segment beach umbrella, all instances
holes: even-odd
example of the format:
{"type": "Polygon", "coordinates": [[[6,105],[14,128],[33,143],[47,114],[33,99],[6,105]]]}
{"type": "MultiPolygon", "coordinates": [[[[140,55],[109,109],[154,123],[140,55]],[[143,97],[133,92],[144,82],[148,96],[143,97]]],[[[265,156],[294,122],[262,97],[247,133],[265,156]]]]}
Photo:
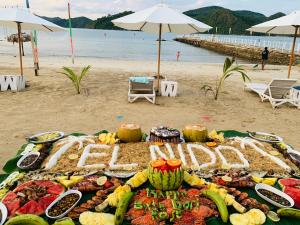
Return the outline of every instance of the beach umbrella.
{"type": "Polygon", "coordinates": [[[272,34],[276,34],[293,35],[293,41],[291,53],[289,66],[288,73],[288,78],[290,78],[291,73],[291,69],[294,59],[295,49],[296,39],[297,37],[300,33],[300,10],[298,11],[292,12],[291,14],[272,20],[256,25],[248,29],[247,30],[251,32],[255,32],[272,34]]]}
{"type": "Polygon", "coordinates": [[[35,15],[30,13],[28,9],[16,8],[0,8],[0,25],[5,27],[16,28],[17,28],[18,32],[18,37],[19,41],[19,45],[20,65],[21,75],[23,75],[22,51],[21,47],[22,45],[22,41],[21,34],[22,30],[37,30],[41,31],[50,32],[63,31],[64,29],[35,15]]]}
{"type": "Polygon", "coordinates": [[[154,33],[158,35],[158,63],[157,74],[159,80],[160,74],[161,45],[162,33],[166,33],[168,32],[180,34],[186,34],[202,32],[208,31],[211,27],[199,21],[185,15],[169,7],[165,4],[159,4],[150,8],[119,18],[112,21],[115,25],[124,29],[131,30],[142,31],[150,33],[154,33]]]}

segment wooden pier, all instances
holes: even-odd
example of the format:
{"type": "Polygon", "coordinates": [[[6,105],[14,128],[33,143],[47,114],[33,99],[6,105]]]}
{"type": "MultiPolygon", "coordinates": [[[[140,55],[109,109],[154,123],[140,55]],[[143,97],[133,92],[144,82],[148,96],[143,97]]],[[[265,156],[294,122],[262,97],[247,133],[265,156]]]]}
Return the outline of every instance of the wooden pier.
{"type": "MultiPolygon", "coordinates": [[[[250,46],[245,46],[223,43],[206,40],[202,40],[198,38],[175,38],[176,41],[202,48],[203,48],[229,56],[245,59],[251,62],[256,63],[261,63],[261,53],[264,49],[260,47],[250,46]]],[[[282,52],[277,50],[269,49],[270,53],[268,63],[272,64],[283,65],[289,65],[290,59],[290,53],[286,52],[282,52]]],[[[295,55],[295,64],[300,63],[300,55],[295,55]]]]}

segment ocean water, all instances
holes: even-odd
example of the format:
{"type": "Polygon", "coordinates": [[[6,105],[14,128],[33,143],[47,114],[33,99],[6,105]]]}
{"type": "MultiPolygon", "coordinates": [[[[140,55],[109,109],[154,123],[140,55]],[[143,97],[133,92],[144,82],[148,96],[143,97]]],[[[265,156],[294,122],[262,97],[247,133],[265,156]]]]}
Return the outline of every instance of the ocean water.
{"type": "MultiPolygon", "coordinates": [[[[111,59],[132,60],[157,60],[157,36],[155,35],[142,32],[126,31],[112,31],[102,30],[80,29],[73,29],[73,36],[75,52],[75,56],[80,57],[90,57],[111,59]]],[[[226,56],[221,54],[204,49],[198,48],[174,41],[172,40],[177,36],[173,34],[168,33],[163,35],[162,49],[161,56],[162,60],[167,61],[175,61],[177,51],[181,52],[180,60],[184,61],[204,63],[223,63],[226,56]]],[[[41,57],[48,56],[70,56],[71,52],[70,45],[70,39],[68,31],[64,32],[53,33],[39,32],[38,35],[38,43],[39,53],[41,57]]],[[[4,39],[8,35],[16,32],[15,30],[0,28],[0,54],[7,54],[14,55],[18,54],[18,49],[16,44],[9,43],[4,39]]],[[[25,43],[24,46],[26,55],[31,55],[31,43],[25,43]]],[[[288,38],[283,40],[288,42],[292,40],[288,38]]]]}
{"type": "MultiPolygon", "coordinates": [[[[157,60],[157,39],[156,35],[141,32],[125,31],[91,30],[93,29],[73,29],[73,37],[75,52],[75,56],[80,57],[91,57],[111,59],[132,60],[157,60]]],[[[204,49],[198,48],[177,42],[172,40],[177,36],[173,34],[164,34],[162,45],[161,59],[167,61],[175,61],[177,51],[181,52],[180,60],[185,61],[211,63],[213,62],[222,63],[226,56],[204,49]]],[[[38,43],[39,53],[41,57],[46,56],[70,56],[71,52],[70,45],[70,39],[68,31],[64,32],[51,33],[41,32],[38,33],[38,43]]],[[[0,54],[7,54],[16,55],[18,51],[17,45],[13,46],[13,44],[5,41],[6,36],[16,31],[4,29],[0,29],[0,54]]],[[[31,56],[31,44],[29,43],[24,43],[25,53],[31,56]]]]}

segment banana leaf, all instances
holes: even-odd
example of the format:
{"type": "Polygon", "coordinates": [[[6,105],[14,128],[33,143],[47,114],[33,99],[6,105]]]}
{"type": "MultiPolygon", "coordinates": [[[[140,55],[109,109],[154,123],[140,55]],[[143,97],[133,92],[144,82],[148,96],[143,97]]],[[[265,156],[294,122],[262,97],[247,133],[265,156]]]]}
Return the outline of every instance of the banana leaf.
{"type": "Polygon", "coordinates": [[[248,133],[245,133],[234,130],[225,130],[221,131],[216,131],[219,133],[223,133],[225,138],[241,137],[249,137],[248,133]]]}

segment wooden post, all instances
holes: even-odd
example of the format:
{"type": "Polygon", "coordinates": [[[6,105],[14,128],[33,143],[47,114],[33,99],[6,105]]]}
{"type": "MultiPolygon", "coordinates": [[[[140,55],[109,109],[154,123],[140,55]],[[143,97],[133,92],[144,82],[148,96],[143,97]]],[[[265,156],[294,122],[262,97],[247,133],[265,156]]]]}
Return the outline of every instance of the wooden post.
{"type": "Polygon", "coordinates": [[[293,42],[291,54],[290,58],[290,62],[288,72],[288,78],[292,77],[291,76],[291,69],[293,64],[294,58],[295,47],[297,35],[298,35],[299,26],[295,26],[295,33],[293,42]]]}
{"type": "Polygon", "coordinates": [[[159,24],[159,38],[158,42],[159,40],[158,47],[158,69],[157,73],[158,85],[158,94],[160,91],[160,71],[161,55],[161,45],[162,29],[162,24],[159,24]]]}
{"type": "MultiPolygon", "coordinates": [[[[22,56],[25,56],[24,47],[24,42],[22,40],[22,56]]],[[[22,37],[21,36],[21,38],[22,38],[22,37]]]]}
{"type": "Polygon", "coordinates": [[[23,76],[23,69],[22,54],[22,47],[21,32],[21,23],[18,22],[17,24],[18,30],[19,48],[19,51],[20,65],[21,76],[23,76]]]}

